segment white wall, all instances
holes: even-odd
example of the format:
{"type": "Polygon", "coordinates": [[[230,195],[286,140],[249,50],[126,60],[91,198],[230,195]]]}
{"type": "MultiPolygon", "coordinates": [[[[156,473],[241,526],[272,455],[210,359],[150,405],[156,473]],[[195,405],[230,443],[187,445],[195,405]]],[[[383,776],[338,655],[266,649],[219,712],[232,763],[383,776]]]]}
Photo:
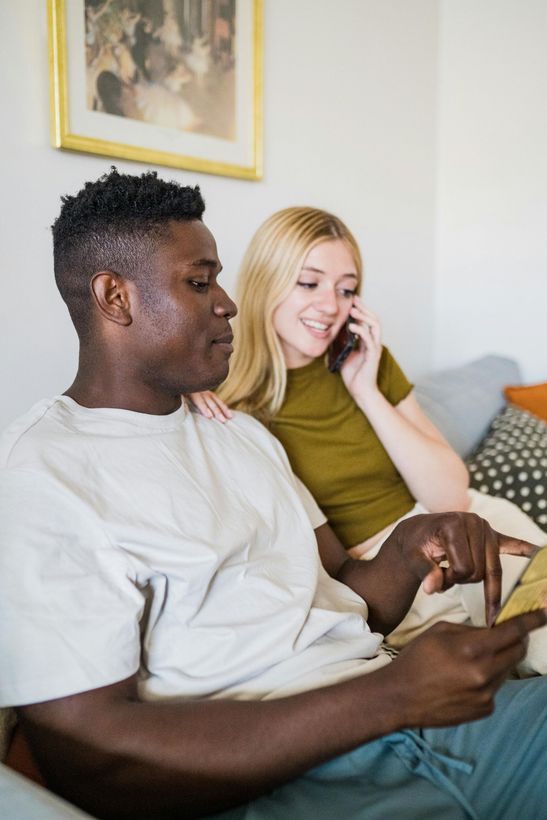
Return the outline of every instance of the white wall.
{"type": "Polygon", "coordinates": [[[460,363],[481,353],[496,351],[515,356],[520,361],[526,381],[544,381],[547,377],[547,2],[543,0],[442,0],[440,18],[438,201],[438,223],[435,358],[437,364],[460,363]]]}
{"type": "MultiPolygon", "coordinates": [[[[225,283],[232,289],[242,252],[255,227],[275,209],[292,204],[313,204],[334,210],[348,222],[362,243],[367,271],[367,295],[371,304],[384,318],[386,338],[412,376],[430,367],[433,337],[432,325],[435,170],[432,161],[435,151],[437,48],[437,1],[423,0],[265,0],[265,174],[263,182],[253,183],[159,168],[160,174],[202,187],[207,203],[206,220],[216,235],[225,269],[225,283]]],[[[54,149],[49,146],[49,115],[45,0],[0,1],[1,85],[4,127],[0,131],[3,194],[0,209],[2,272],[0,375],[3,395],[0,410],[0,428],[40,397],[64,390],[72,379],[76,361],[76,338],[53,283],[49,226],[58,213],[60,194],[76,192],[85,180],[98,177],[113,161],[54,149]]],[[[118,168],[139,174],[144,166],[119,161],[118,168]]]]}
{"type": "MultiPolygon", "coordinates": [[[[457,364],[487,351],[505,352],[518,357],[528,381],[546,380],[547,314],[547,2],[538,0],[265,0],[265,178],[258,184],[159,168],[165,176],[201,186],[208,204],[206,218],[218,239],[228,289],[232,291],[243,248],[257,225],[277,207],[307,203],[329,208],[346,219],[363,245],[367,275],[366,298],[382,317],[387,341],[413,379],[430,367],[457,364]]],[[[75,191],[108,168],[112,161],[50,148],[45,4],[42,0],[0,1],[0,92],[2,101],[0,229],[2,276],[0,367],[0,427],[39,398],[63,390],[71,380],[76,362],[76,338],[53,283],[49,226],[57,214],[60,194],[75,191]]],[[[120,169],[138,173],[144,166],[119,161],[120,169]]]]}

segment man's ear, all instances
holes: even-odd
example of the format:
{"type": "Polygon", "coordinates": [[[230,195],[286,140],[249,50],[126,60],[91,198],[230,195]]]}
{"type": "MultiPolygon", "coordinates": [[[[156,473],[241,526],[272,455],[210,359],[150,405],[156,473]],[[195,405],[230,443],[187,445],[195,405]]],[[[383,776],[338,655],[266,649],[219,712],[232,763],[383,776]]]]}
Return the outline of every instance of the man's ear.
{"type": "Polygon", "coordinates": [[[127,326],[132,323],[128,283],[126,279],[111,271],[100,271],[94,275],[91,281],[91,290],[97,307],[104,318],[117,324],[127,326]]]}

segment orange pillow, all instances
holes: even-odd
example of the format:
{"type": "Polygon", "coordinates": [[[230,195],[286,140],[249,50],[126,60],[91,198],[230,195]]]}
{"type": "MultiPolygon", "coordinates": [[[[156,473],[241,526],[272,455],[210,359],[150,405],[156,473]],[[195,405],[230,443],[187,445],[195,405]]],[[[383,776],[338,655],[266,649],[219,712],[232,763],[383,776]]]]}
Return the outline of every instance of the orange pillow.
{"type": "Polygon", "coordinates": [[[532,413],[547,422],[547,383],[527,386],[508,386],[504,388],[504,394],[507,400],[512,404],[520,408],[532,413]]]}

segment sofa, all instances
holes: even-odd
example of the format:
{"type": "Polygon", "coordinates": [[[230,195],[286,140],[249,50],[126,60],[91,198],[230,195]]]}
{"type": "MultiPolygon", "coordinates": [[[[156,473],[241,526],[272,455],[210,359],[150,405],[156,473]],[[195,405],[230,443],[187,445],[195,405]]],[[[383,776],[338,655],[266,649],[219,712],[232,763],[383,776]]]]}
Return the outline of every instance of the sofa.
{"type": "MultiPolygon", "coordinates": [[[[502,389],[507,385],[518,385],[522,382],[519,366],[513,359],[497,355],[488,355],[459,367],[436,371],[416,381],[415,392],[421,406],[454,448],[466,461],[470,469],[471,485],[482,491],[502,496],[512,492],[516,503],[529,504],[530,492],[521,495],[511,488],[525,485],[523,475],[535,483],[530,494],[536,503],[535,516],[537,522],[547,533],[547,423],[525,412],[507,406],[502,389]],[[512,479],[509,483],[487,474],[496,468],[481,465],[492,456],[509,465],[503,475],[512,479]],[[530,437],[534,446],[530,448],[519,442],[520,430],[522,435],[530,437]],[[523,466],[525,458],[537,461],[529,470],[523,466]],[[534,491],[538,486],[544,488],[543,496],[534,491]]],[[[50,794],[12,772],[0,763],[0,814],[13,820],[17,818],[87,816],[74,812],[65,804],[54,805],[50,794]],[[41,798],[43,807],[40,813],[41,798]]],[[[11,710],[0,710],[0,760],[5,758],[13,728],[13,714],[11,710]]],[[[24,767],[17,763],[18,770],[25,771],[24,767]]]]}
{"type": "MultiPolygon", "coordinates": [[[[416,382],[415,393],[424,410],[467,464],[470,474],[470,487],[484,493],[508,499],[519,506],[547,534],[547,421],[521,407],[505,403],[504,388],[521,384],[520,368],[513,359],[496,355],[487,355],[463,366],[439,371],[416,382]]],[[[518,388],[509,392],[514,395],[535,388],[518,388]]]]}
{"type": "Polygon", "coordinates": [[[502,389],[509,384],[521,384],[521,375],[519,366],[515,360],[498,355],[486,355],[462,366],[436,371],[416,381],[415,386],[415,394],[423,410],[439,429],[459,455],[465,459],[469,457],[482,441],[493,419],[506,405],[502,389]]]}
{"type": "Polygon", "coordinates": [[[0,763],[0,816],[6,820],[84,820],[90,816],[43,788],[33,783],[26,778],[0,763]]]}

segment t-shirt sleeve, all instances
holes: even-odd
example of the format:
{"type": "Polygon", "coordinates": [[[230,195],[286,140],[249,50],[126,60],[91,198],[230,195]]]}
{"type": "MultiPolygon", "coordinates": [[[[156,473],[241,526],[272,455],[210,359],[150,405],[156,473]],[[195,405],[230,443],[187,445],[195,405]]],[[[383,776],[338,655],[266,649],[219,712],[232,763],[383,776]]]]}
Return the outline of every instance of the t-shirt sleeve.
{"type": "Polygon", "coordinates": [[[396,405],[409,395],[414,386],[410,383],[397,362],[391,354],[387,347],[384,346],[382,352],[378,374],[378,386],[380,391],[392,405],[396,405]]]}
{"type": "Polygon", "coordinates": [[[134,674],[139,669],[140,655],[139,623],[143,610],[143,597],[126,553],[109,542],[99,519],[94,517],[75,494],[67,491],[60,480],[27,470],[7,469],[0,473],[0,706],[22,705],[66,696],[113,683],[134,674]]]}
{"type": "Polygon", "coordinates": [[[327,519],[317,504],[310,492],[298,477],[294,475],[295,486],[299,497],[304,507],[310,521],[311,525],[314,530],[326,523],[327,519]]]}

